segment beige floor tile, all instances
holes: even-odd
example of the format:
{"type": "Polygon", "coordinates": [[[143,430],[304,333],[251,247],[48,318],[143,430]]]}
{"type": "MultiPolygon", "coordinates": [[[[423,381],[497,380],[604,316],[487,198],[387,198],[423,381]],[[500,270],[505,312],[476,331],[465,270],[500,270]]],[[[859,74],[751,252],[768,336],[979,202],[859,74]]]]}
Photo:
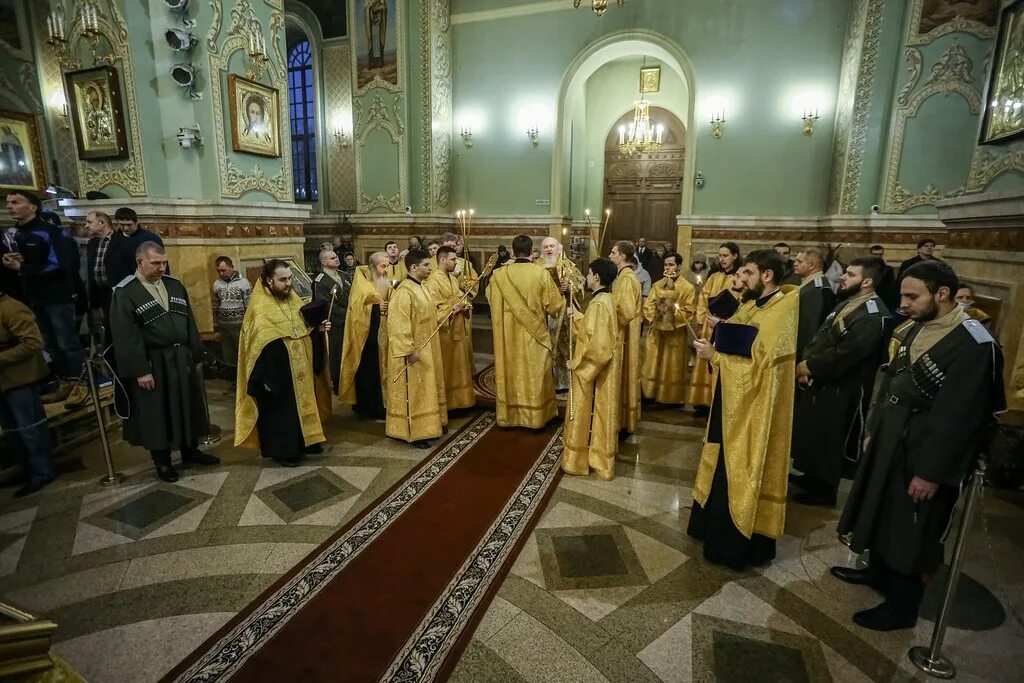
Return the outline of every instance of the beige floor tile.
{"type": "Polygon", "coordinates": [[[487,645],[527,680],[548,683],[596,683],[608,681],[587,659],[548,628],[527,614],[523,613],[518,615],[496,635],[487,641],[487,645]]]}

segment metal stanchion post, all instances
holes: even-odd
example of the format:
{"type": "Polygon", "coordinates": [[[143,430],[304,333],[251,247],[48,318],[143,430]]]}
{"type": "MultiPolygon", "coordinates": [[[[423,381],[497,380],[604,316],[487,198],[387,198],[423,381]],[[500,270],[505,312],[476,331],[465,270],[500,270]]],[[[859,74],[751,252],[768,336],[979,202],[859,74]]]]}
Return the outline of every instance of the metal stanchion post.
{"type": "Polygon", "coordinates": [[[975,470],[968,493],[957,539],[950,564],[948,577],[943,600],[937,618],[929,647],[915,646],[908,651],[908,657],[917,668],[934,677],[942,679],[951,679],[955,677],[956,671],[952,662],[940,654],[950,613],[955,596],[962,567],[967,536],[977,507],[983,492],[986,465],[982,459],[975,470]]]}
{"type": "Polygon", "coordinates": [[[100,484],[104,486],[114,485],[123,481],[123,475],[115,471],[110,450],[106,429],[106,424],[100,406],[99,392],[96,383],[93,364],[94,358],[95,346],[91,344],[90,357],[86,362],[86,377],[89,384],[89,388],[99,432],[107,474],[100,479],[100,484]]]}

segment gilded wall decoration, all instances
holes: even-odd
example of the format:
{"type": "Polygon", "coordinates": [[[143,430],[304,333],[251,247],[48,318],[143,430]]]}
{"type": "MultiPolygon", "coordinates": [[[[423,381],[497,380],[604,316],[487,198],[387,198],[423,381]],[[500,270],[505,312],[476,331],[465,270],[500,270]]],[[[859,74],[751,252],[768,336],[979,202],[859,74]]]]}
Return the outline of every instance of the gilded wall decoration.
{"type": "Polygon", "coordinates": [[[931,185],[926,186],[921,192],[913,192],[900,184],[899,175],[907,121],[916,115],[923,103],[930,97],[938,94],[947,95],[955,93],[961,95],[967,103],[972,114],[981,113],[982,95],[974,85],[972,61],[959,43],[953,43],[932,66],[928,77],[921,88],[903,105],[898,106],[894,112],[886,163],[882,207],[886,213],[902,213],[917,206],[934,205],[936,201],[961,195],[966,191],[966,184],[947,190],[940,190],[931,185]]]}
{"type": "Polygon", "coordinates": [[[923,58],[920,50],[913,48],[906,48],[904,57],[907,62],[907,71],[909,75],[909,80],[897,96],[896,101],[898,105],[903,106],[907,104],[910,95],[917,86],[923,71],[923,58]]]}
{"type": "Polygon", "coordinates": [[[79,151],[79,159],[127,158],[128,154],[127,139],[123,114],[122,97],[117,69],[109,65],[67,73],[65,77],[65,90],[67,94],[69,114],[72,122],[79,151]]]}
{"type": "Polygon", "coordinates": [[[867,140],[869,115],[874,80],[877,67],[884,0],[856,0],[851,7],[851,20],[844,53],[836,120],[836,146],[830,186],[829,209],[831,213],[855,213],[867,140]]]}
{"type": "Polygon", "coordinates": [[[1019,1],[1009,4],[1004,10],[995,47],[995,57],[988,77],[987,98],[980,136],[980,143],[985,144],[1008,140],[1024,133],[1024,2],[1019,1]]]}
{"type": "MultiPolygon", "coordinates": [[[[98,15],[99,31],[109,45],[109,62],[117,68],[123,90],[124,109],[128,139],[128,156],[125,160],[92,161],[79,158],[75,160],[78,172],[79,194],[95,190],[99,191],[110,185],[118,186],[131,196],[146,196],[147,190],[136,87],[127,24],[115,0],[102,1],[98,15]]],[[[86,45],[82,36],[81,17],[74,11],[75,3],[64,2],[65,16],[74,18],[67,30],[70,53],[74,55],[83,54],[86,49],[95,56],[94,51],[86,45]]]]}
{"type": "MultiPolygon", "coordinates": [[[[77,164],[77,149],[69,128],[64,128],[65,120],[54,107],[45,107],[44,116],[48,123],[50,144],[48,149],[44,150],[44,154],[50,156],[52,161],[56,161],[57,177],[53,180],[58,184],[72,188],[81,188],[77,164]]],[[[38,54],[40,91],[46,96],[63,89],[63,76],[59,62],[51,50],[45,49],[38,54]]],[[[45,45],[47,38],[45,22],[33,21],[31,28],[36,45],[45,45]]],[[[7,90],[0,82],[0,92],[14,93],[15,89],[7,90]]]]}
{"type": "MultiPolygon", "coordinates": [[[[264,31],[250,0],[240,0],[232,7],[225,39],[221,43],[220,36],[223,24],[223,11],[220,0],[211,0],[210,4],[214,12],[210,30],[207,35],[206,43],[208,50],[209,80],[214,120],[214,130],[222,198],[237,198],[251,191],[262,191],[283,202],[293,201],[293,182],[290,144],[281,144],[281,163],[274,162],[273,175],[269,175],[259,164],[254,164],[251,171],[245,170],[228,157],[225,132],[224,82],[230,71],[230,58],[236,52],[247,53],[248,39],[251,30],[264,31]]],[[[276,11],[271,14],[269,25],[272,32],[271,43],[274,47],[269,56],[269,68],[265,76],[270,82],[270,86],[280,91],[287,87],[286,69],[280,48],[280,35],[284,29],[284,16],[276,11]]],[[[279,98],[277,116],[279,121],[289,121],[287,98],[279,98]]]]}
{"type": "Polygon", "coordinates": [[[43,161],[41,140],[35,116],[31,113],[0,110],[0,189],[28,190],[42,193],[46,186],[46,168],[43,161]]]}
{"type": "Polygon", "coordinates": [[[974,0],[970,3],[959,0],[913,0],[908,26],[907,45],[920,45],[930,43],[942,36],[955,32],[969,33],[980,38],[990,38],[994,36],[1000,7],[1000,0],[974,0]]]}
{"type": "Polygon", "coordinates": [[[403,0],[349,0],[349,17],[354,18],[351,31],[353,56],[352,67],[356,95],[361,94],[371,89],[380,88],[393,92],[401,92],[401,64],[403,60],[403,46],[404,42],[402,8],[403,0]]]}
{"type": "Polygon", "coordinates": [[[407,203],[408,191],[405,144],[405,126],[401,118],[402,95],[398,93],[393,96],[392,109],[388,108],[380,94],[374,94],[364,114],[363,108],[370,96],[366,95],[354,101],[355,125],[355,143],[356,183],[358,200],[357,209],[358,213],[366,213],[372,210],[366,207],[383,208],[402,214],[407,203]],[[371,197],[362,191],[362,174],[363,150],[368,135],[375,130],[383,130],[389,133],[392,142],[397,148],[396,152],[399,160],[398,179],[399,191],[393,198],[371,197]]]}
{"type": "MultiPolygon", "coordinates": [[[[353,120],[353,107],[351,82],[352,73],[349,67],[351,57],[349,40],[328,43],[323,49],[323,77],[325,102],[330,109],[325,109],[329,121],[339,116],[344,120],[353,120]]],[[[331,144],[327,147],[328,195],[329,210],[333,211],[356,210],[356,178],[355,153],[351,145],[346,148],[339,144],[331,144]]]]}
{"type": "Polygon", "coordinates": [[[1013,144],[999,147],[985,146],[976,147],[971,161],[971,165],[966,186],[966,193],[975,193],[984,191],[998,176],[1005,172],[1014,171],[1024,174],[1024,141],[1013,144]]]}
{"type": "Polygon", "coordinates": [[[424,86],[420,118],[424,143],[421,162],[421,168],[425,193],[423,211],[428,212],[446,208],[450,205],[452,127],[453,123],[450,15],[450,0],[429,0],[421,12],[421,82],[424,86]]]}

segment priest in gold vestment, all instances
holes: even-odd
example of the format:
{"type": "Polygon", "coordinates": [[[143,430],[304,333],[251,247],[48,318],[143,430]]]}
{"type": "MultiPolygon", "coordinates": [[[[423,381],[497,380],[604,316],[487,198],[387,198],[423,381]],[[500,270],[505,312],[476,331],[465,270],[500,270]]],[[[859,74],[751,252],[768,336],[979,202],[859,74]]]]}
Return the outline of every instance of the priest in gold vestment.
{"type": "MultiPolygon", "coordinates": [[[[282,260],[274,259],[266,262],[260,282],[254,289],[241,326],[235,416],[235,446],[260,448],[264,455],[288,467],[295,467],[304,455],[323,451],[321,445],[325,440],[321,422],[331,414],[329,370],[325,361],[320,372],[315,375],[314,346],[310,335],[314,332],[303,318],[300,299],[291,287],[292,275],[290,267],[282,260]]],[[[329,329],[329,322],[325,321],[318,330],[329,329]]]]}
{"type": "Polygon", "coordinates": [[[562,468],[568,474],[586,475],[592,470],[600,480],[613,480],[615,457],[618,451],[619,414],[622,347],[619,338],[619,329],[613,296],[608,291],[616,277],[616,268],[610,260],[601,258],[592,262],[586,277],[587,287],[594,293],[583,315],[574,308],[568,309],[574,341],[573,357],[566,362],[572,384],[566,408],[562,468]]]}
{"type": "Polygon", "coordinates": [[[552,340],[548,331],[547,316],[559,316],[565,305],[564,299],[547,271],[529,260],[534,247],[531,237],[519,235],[512,242],[514,260],[493,271],[486,292],[491,312],[495,361],[497,423],[503,427],[542,428],[557,415],[552,367],[552,340]]]}
{"type": "Polygon", "coordinates": [[[443,362],[446,401],[448,410],[464,409],[475,406],[475,394],[473,384],[473,357],[470,342],[471,329],[469,316],[471,307],[459,286],[458,281],[453,274],[457,258],[453,247],[442,246],[436,254],[437,270],[432,270],[423,287],[438,307],[439,318],[443,319],[451,313],[446,322],[441,327],[438,334],[443,362]]]}
{"type": "Polygon", "coordinates": [[[368,266],[358,266],[353,276],[346,317],[338,392],[340,402],[353,406],[353,411],[362,418],[383,420],[386,415],[383,402],[385,378],[387,374],[387,312],[393,285],[388,275],[389,261],[384,251],[371,254],[368,266]]]}
{"type": "Polygon", "coordinates": [[[649,323],[642,368],[642,391],[644,398],[661,405],[680,405],[685,403],[686,377],[689,344],[687,328],[694,318],[696,293],[692,284],[682,277],[682,257],[677,253],[668,253],[664,258],[664,277],[653,285],[643,307],[644,318],[649,323]]]}
{"type": "Polygon", "coordinates": [[[385,378],[387,416],[385,430],[387,436],[406,441],[418,448],[430,448],[428,440],[440,437],[448,423],[440,342],[434,330],[447,313],[440,314],[437,305],[423,286],[430,273],[430,259],[425,251],[415,249],[408,252],[404,260],[407,277],[395,290],[389,303],[387,320],[388,338],[388,374],[385,378]]]}
{"type": "MultiPolygon", "coordinates": [[[[733,241],[721,244],[718,254],[719,270],[710,275],[702,288],[697,302],[696,327],[702,338],[710,338],[713,320],[708,311],[708,302],[723,291],[731,289],[731,282],[741,260],[739,247],[733,241]]],[[[712,399],[711,375],[706,362],[695,358],[685,402],[694,406],[696,415],[706,415],[712,399]]]]}
{"type": "Polygon", "coordinates": [[[775,543],[784,529],[795,384],[795,360],[799,295],[796,287],[778,287],[786,267],[783,258],[772,249],[751,252],[739,272],[746,285],[745,302],[727,322],[717,322],[713,344],[702,338],[694,343],[700,362],[710,361],[714,368],[714,398],[693,491],[694,501],[687,531],[694,538],[704,543],[704,559],[739,571],[770,562],[775,556],[775,543]]]}
{"type": "Polygon", "coordinates": [[[623,347],[622,360],[620,438],[624,438],[638,430],[641,411],[641,357],[642,287],[634,272],[637,264],[633,242],[621,241],[613,245],[609,258],[619,271],[612,289],[623,347]]]}

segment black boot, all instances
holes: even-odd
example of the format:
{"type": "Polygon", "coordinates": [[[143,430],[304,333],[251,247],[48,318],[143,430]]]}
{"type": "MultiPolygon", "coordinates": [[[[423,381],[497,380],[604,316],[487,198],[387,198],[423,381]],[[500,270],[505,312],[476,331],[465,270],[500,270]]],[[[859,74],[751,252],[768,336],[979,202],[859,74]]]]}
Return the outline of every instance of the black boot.
{"type": "Polygon", "coordinates": [[[858,626],[877,631],[889,631],[912,628],[916,625],[918,617],[917,611],[897,610],[890,602],[884,602],[876,607],[858,612],[853,615],[853,620],[858,626]]]}
{"type": "Polygon", "coordinates": [[[880,590],[883,588],[883,581],[878,572],[874,571],[869,567],[862,569],[858,569],[840,566],[834,566],[830,568],[830,574],[834,577],[846,583],[854,585],[865,585],[880,590]]]}
{"type": "Polygon", "coordinates": [[[182,449],[181,453],[183,462],[185,463],[210,466],[220,464],[220,459],[213,455],[201,451],[196,447],[190,447],[192,448],[182,449]]]}

